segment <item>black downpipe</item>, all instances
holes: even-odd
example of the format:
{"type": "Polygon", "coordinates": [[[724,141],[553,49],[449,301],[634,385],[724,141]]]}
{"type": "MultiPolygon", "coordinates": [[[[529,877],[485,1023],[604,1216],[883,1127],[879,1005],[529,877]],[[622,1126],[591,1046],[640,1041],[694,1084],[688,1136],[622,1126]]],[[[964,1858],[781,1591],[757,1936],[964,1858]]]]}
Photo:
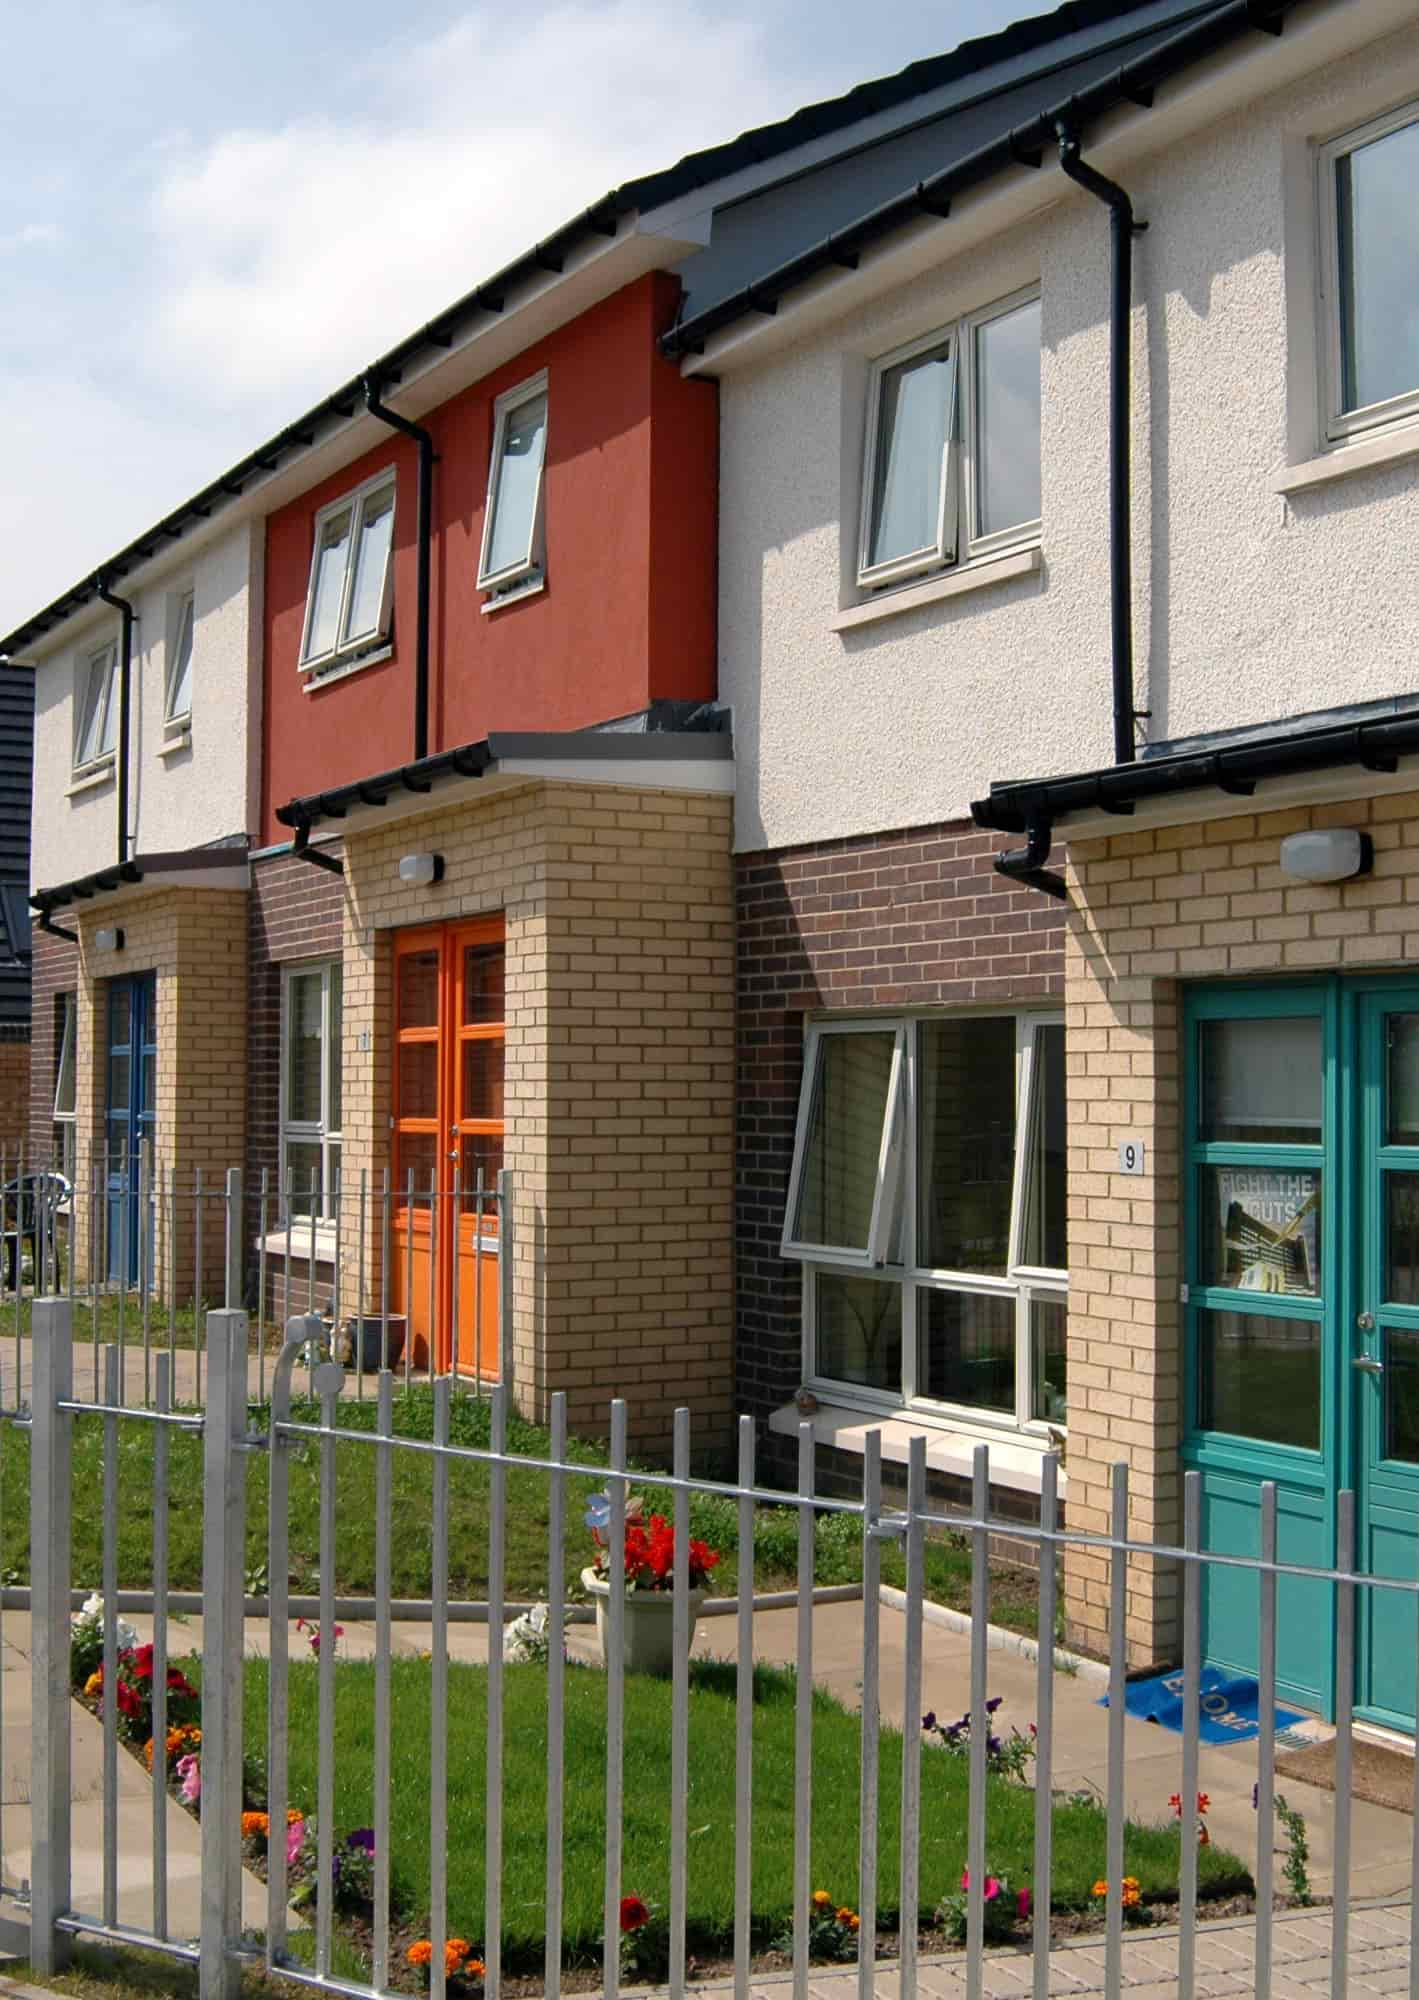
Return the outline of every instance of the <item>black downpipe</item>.
{"type": "Polygon", "coordinates": [[[294,856],[333,874],[344,876],[343,862],[320,849],[309,846],[311,827],[309,821],[301,821],[296,827],[292,850],[294,856]]]}
{"type": "Polygon", "coordinates": [[[1136,759],[1131,564],[1131,354],[1132,238],[1148,226],[1135,220],[1129,196],[1124,190],[1081,159],[1078,134],[1062,121],[1057,129],[1060,165],[1066,175],[1110,208],[1112,248],[1110,340],[1110,488],[1111,606],[1114,764],[1128,764],[1136,759]]]}
{"type": "Polygon", "coordinates": [[[380,399],[378,378],[370,374],[362,379],[366,406],[372,415],[415,442],[418,448],[416,611],[413,758],[416,762],[428,755],[429,646],[431,578],[432,481],[435,454],[432,433],[387,407],[380,399]]]}
{"type": "Polygon", "coordinates": [[[127,864],[129,832],[128,826],[130,741],[131,671],[134,612],[131,602],[110,592],[100,575],[95,580],[95,590],[100,599],[120,612],[122,623],[119,676],[119,704],[117,770],[117,862],[121,869],[127,864]]]}
{"type": "Polygon", "coordinates": [[[1052,822],[1046,813],[1029,820],[1025,829],[1026,845],[1023,849],[1004,851],[997,856],[994,864],[995,870],[1010,879],[1039,890],[1059,900],[1068,899],[1064,877],[1042,865],[1048,860],[1052,844],[1052,822]]]}
{"type": "Polygon", "coordinates": [[[66,941],[76,944],[80,941],[77,932],[65,928],[55,923],[49,911],[43,911],[38,918],[38,928],[42,931],[66,941]]]}

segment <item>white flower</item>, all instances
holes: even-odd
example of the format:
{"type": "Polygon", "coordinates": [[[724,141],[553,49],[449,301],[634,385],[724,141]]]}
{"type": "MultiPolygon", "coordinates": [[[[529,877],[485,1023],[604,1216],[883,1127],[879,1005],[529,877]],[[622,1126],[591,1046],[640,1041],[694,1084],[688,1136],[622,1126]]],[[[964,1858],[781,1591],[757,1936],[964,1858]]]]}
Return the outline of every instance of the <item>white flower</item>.
{"type": "MultiPolygon", "coordinates": [[[[86,1599],[79,1613],[73,1615],[72,1624],[76,1627],[87,1624],[101,1626],[104,1616],[104,1600],[101,1594],[94,1592],[86,1599]]],[[[129,1622],[120,1616],[115,1621],[115,1648],[120,1652],[134,1648],[139,1643],[137,1631],[129,1622]]]]}
{"type": "Polygon", "coordinates": [[[97,1622],[102,1618],[103,1610],[103,1597],[98,1593],[92,1593],[85,1601],[79,1614],[80,1618],[97,1622]]]}
{"type": "Polygon", "coordinates": [[[549,1641],[548,1637],[549,1613],[545,1603],[538,1603],[511,1623],[505,1632],[503,1646],[504,1661],[521,1664],[545,1664],[549,1654],[549,1641]]]}

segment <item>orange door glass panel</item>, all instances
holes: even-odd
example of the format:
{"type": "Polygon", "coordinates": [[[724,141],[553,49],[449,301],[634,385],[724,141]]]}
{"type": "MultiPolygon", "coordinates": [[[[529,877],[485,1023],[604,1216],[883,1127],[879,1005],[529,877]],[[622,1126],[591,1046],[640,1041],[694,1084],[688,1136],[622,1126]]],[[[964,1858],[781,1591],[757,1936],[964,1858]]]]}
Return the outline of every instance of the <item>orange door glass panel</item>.
{"type": "Polygon", "coordinates": [[[503,1163],[504,993],[505,953],[501,917],[399,934],[395,954],[394,1170],[395,1212],[390,1295],[407,1314],[415,1366],[497,1378],[498,1240],[495,1179],[503,1163]]]}

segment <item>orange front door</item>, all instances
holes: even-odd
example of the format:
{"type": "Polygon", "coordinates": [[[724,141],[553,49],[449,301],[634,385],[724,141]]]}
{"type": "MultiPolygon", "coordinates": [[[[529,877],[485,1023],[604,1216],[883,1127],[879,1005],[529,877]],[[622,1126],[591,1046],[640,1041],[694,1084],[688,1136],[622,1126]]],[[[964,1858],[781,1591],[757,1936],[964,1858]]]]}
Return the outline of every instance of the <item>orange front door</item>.
{"type": "Polygon", "coordinates": [[[501,916],[399,933],[395,940],[394,1186],[391,1297],[408,1317],[414,1364],[436,1370],[498,1377],[498,1221],[494,1197],[503,1160],[504,992],[504,928],[501,916]]]}

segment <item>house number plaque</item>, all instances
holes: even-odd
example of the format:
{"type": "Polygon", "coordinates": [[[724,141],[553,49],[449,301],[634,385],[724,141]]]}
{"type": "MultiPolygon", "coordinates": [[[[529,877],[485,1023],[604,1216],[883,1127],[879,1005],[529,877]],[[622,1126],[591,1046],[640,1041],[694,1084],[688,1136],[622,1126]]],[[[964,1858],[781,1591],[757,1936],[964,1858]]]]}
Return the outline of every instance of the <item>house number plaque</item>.
{"type": "Polygon", "coordinates": [[[1145,1142],[1140,1138],[1128,1136],[1118,1142],[1118,1171],[1122,1174],[1132,1176],[1143,1176],[1145,1169],[1145,1142]]]}

